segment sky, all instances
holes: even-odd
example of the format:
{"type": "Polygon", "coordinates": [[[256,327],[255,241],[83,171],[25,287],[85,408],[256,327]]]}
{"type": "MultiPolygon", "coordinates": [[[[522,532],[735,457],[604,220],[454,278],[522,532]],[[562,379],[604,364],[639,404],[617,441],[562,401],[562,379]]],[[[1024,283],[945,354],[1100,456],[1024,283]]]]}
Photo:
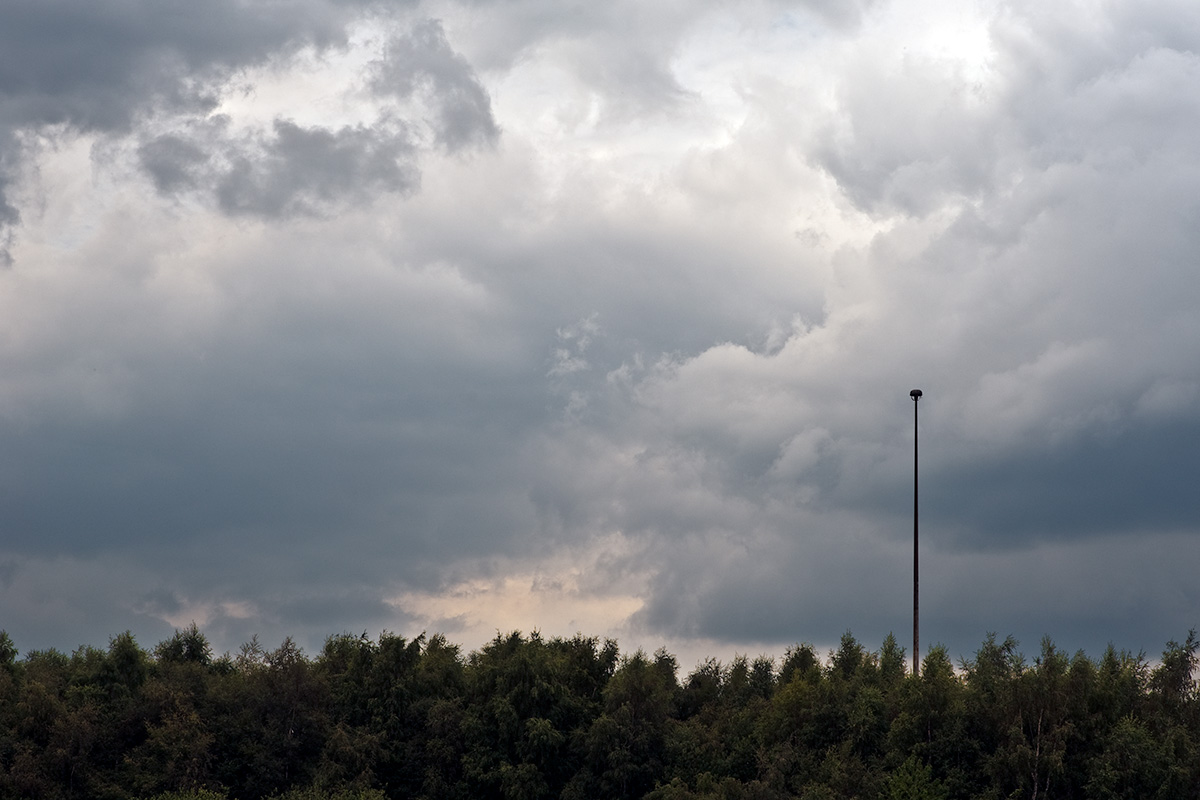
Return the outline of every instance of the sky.
{"type": "Polygon", "coordinates": [[[147,648],[195,621],[218,653],[292,637],[313,655],[329,634],[441,633],[471,651],[503,631],[616,638],[624,652],[668,648],[686,673],[700,658],[782,653],[800,641],[828,649],[848,630],[872,650],[891,632],[911,649],[914,408],[908,390],[919,387],[921,640],[968,659],[990,633],[1015,636],[1032,657],[1043,638],[1098,658],[1108,644],[1153,656],[1200,621],[1200,6],[1190,0],[1065,1],[833,0],[611,0],[296,0],[0,0],[0,623],[21,650],[99,645],[127,629],[147,648]]]}

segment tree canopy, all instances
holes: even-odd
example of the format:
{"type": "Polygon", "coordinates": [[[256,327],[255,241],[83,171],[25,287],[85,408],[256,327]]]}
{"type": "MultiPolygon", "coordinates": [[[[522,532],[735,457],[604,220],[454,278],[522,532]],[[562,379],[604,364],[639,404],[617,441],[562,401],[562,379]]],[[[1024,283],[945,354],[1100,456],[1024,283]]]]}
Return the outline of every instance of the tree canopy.
{"type": "Polygon", "coordinates": [[[36,800],[155,798],[159,800],[382,800],[386,798],[741,800],[1020,798],[1200,798],[1200,694],[1196,685],[1198,637],[1168,643],[1159,661],[1110,648],[1097,659],[1061,651],[1048,638],[1030,659],[1013,639],[988,636],[973,657],[955,665],[943,647],[929,650],[918,677],[906,672],[904,650],[891,635],[874,651],[846,632],[837,648],[822,656],[808,643],[790,648],[782,659],[737,657],[727,664],[709,659],[684,676],[668,652],[620,654],[617,642],[579,635],[567,638],[508,632],[470,654],[441,636],[334,635],[311,657],[288,638],[272,651],[251,640],[235,655],[215,656],[204,634],[193,624],[147,651],[127,631],[111,638],[108,647],[20,652],[10,637],[0,630],[0,796],[36,800]]]}

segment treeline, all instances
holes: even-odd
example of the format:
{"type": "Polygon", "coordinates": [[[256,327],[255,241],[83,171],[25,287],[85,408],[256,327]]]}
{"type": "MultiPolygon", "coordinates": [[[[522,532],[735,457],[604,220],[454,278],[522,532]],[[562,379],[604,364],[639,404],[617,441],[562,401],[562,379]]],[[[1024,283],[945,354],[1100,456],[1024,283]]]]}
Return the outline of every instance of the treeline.
{"type": "Polygon", "coordinates": [[[890,636],[873,652],[848,635],[824,658],[808,644],[792,648],[781,662],[766,658],[707,661],[681,679],[675,659],[667,653],[620,655],[616,643],[585,637],[500,636],[469,656],[442,637],[334,636],[310,659],[290,640],[268,652],[253,641],[232,656],[216,657],[194,624],[147,652],[126,632],[102,648],[18,653],[9,636],[0,631],[0,798],[259,798],[371,800],[386,798],[649,798],[656,800],[823,798],[1200,798],[1200,699],[1196,684],[1197,637],[1169,643],[1159,663],[1111,648],[1098,660],[1059,651],[1048,639],[1032,661],[1021,655],[1014,640],[989,637],[973,657],[955,667],[942,647],[928,653],[918,678],[905,671],[905,650],[890,636]]]}

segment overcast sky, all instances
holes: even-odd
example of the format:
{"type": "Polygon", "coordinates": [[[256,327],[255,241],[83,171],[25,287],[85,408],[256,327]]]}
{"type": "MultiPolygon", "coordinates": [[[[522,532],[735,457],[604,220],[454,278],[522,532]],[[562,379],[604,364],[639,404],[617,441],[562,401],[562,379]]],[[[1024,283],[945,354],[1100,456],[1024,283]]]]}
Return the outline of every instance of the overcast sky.
{"type": "Polygon", "coordinates": [[[701,655],[778,654],[797,641],[828,648],[848,629],[874,650],[890,630],[911,648],[913,405],[908,390],[920,386],[921,640],[968,658],[989,632],[1015,635],[1032,655],[1043,636],[1098,657],[1108,643],[1153,655],[1200,623],[1200,11],[1194,0],[1068,2],[610,0],[253,1],[225,0],[0,0],[0,622],[21,649],[98,645],[129,628],[147,648],[195,620],[221,653],[257,635],[269,647],[290,634],[312,654],[330,633],[441,632],[470,649],[508,629],[616,637],[624,649],[669,647],[688,671],[701,655]]]}

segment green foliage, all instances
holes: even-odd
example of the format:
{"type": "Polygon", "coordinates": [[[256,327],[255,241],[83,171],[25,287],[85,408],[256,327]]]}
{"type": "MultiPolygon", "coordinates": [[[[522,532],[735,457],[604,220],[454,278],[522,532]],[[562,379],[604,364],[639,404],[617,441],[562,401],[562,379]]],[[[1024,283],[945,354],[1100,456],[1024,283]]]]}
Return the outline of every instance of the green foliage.
{"type": "Polygon", "coordinates": [[[107,656],[101,669],[101,681],[110,692],[128,696],[136,692],[144,683],[148,677],[150,664],[146,654],[138,645],[131,632],[127,631],[111,639],[107,656]]]}
{"type": "Polygon", "coordinates": [[[1169,642],[1163,654],[1161,664],[1150,675],[1151,695],[1157,707],[1157,712],[1162,718],[1161,722],[1165,724],[1182,714],[1194,713],[1198,699],[1195,675],[1198,662],[1197,653],[1200,643],[1194,629],[1189,632],[1184,644],[1173,641],[1169,642]]]}
{"type": "Polygon", "coordinates": [[[933,777],[932,770],[929,766],[920,762],[916,756],[910,756],[901,766],[890,775],[886,782],[886,800],[945,800],[948,795],[943,785],[933,777]]]}
{"type": "Polygon", "coordinates": [[[16,658],[18,651],[9,634],[4,630],[0,629],[0,669],[10,673],[15,672],[16,658]]]}
{"type": "Polygon", "coordinates": [[[879,669],[881,682],[890,689],[894,689],[905,676],[905,649],[901,647],[893,634],[889,633],[885,639],[879,654],[879,669]]]}
{"type": "Polygon", "coordinates": [[[197,788],[184,790],[164,792],[153,796],[150,800],[228,800],[227,794],[223,791],[219,791],[197,788]]]}
{"type": "Polygon", "coordinates": [[[668,741],[674,716],[675,696],[678,692],[676,660],[664,651],[657,652],[652,661],[640,650],[631,656],[624,658],[603,689],[603,712],[590,727],[583,739],[586,756],[587,775],[601,795],[614,798],[643,797],[663,776],[666,764],[668,741]]]}
{"type": "Polygon", "coordinates": [[[160,643],[155,650],[155,655],[159,662],[180,663],[190,663],[206,666],[211,663],[212,651],[207,639],[199,630],[195,621],[183,630],[176,630],[172,638],[160,643]]]}
{"type": "Polygon", "coordinates": [[[324,790],[313,787],[292,789],[282,794],[272,796],[272,800],[385,800],[387,796],[382,790],[371,789],[342,788],[330,790],[324,790]]]}
{"type": "Polygon", "coordinates": [[[1135,797],[1139,798],[1172,797],[1177,795],[1168,794],[1171,772],[1171,754],[1155,739],[1142,722],[1132,717],[1124,717],[1104,737],[1102,754],[1091,761],[1086,787],[1089,796],[1101,800],[1135,797]]]}
{"type": "Polygon", "coordinates": [[[848,633],[824,659],[808,644],[789,649],[779,666],[768,657],[705,661],[680,681],[676,660],[666,651],[620,657],[615,643],[577,635],[569,639],[507,633],[467,656],[441,636],[337,635],[312,659],[288,638],[273,651],[252,640],[235,656],[214,658],[205,636],[193,624],[147,653],[128,631],[112,638],[106,650],[83,646],[68,655],[52,650],[19,653],[11,639],[0,632],[0,797],[197,800],[377,800],[384,798],[653,798],[657,800],[795,800],[799,798],[1196,798],[1200,779],[1200,700],[1196,679],[1200,645],[1194,632],[1168,646],[1153,669],[1142,656],[1110,648],[1097,660],[1059,651],[1048,638],[1030,662],[1014,640],[991,637],[956,671],[943,647],[930,649],[919,677],[905,673],[905,653],[891,635],[873,652],[848,633]]]}
{"type": "Polygon", "coordinates": [[[797,678],[811,680],[815,678],[820,672],[820,665],[818,656],[812,645],[806,643],[788,649],[779,673],[779,684],[786,685],[797,678]]]}

